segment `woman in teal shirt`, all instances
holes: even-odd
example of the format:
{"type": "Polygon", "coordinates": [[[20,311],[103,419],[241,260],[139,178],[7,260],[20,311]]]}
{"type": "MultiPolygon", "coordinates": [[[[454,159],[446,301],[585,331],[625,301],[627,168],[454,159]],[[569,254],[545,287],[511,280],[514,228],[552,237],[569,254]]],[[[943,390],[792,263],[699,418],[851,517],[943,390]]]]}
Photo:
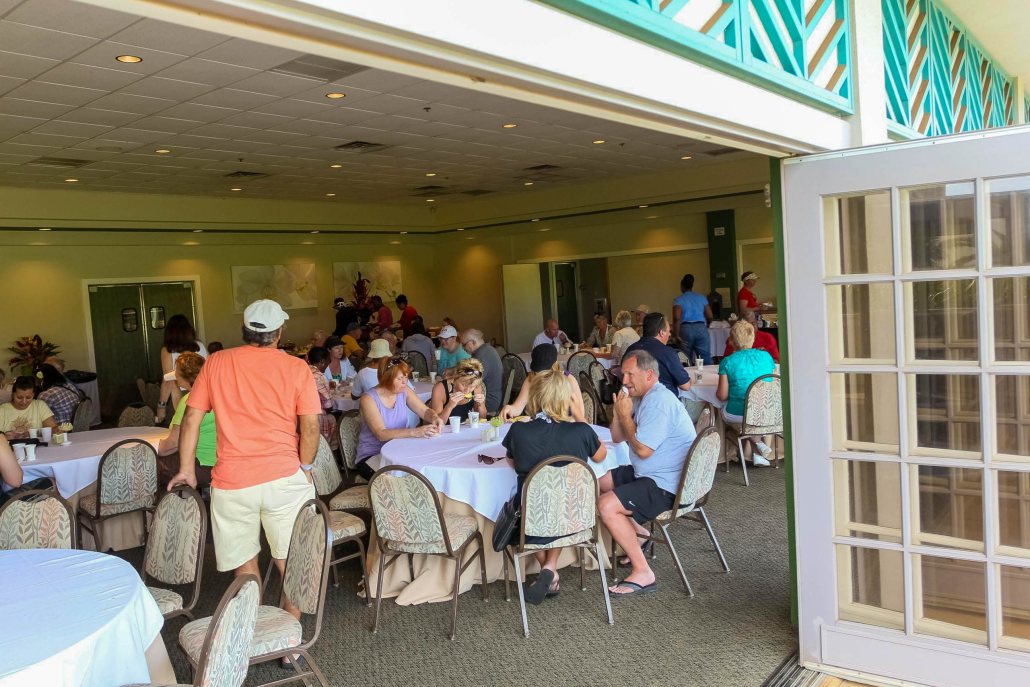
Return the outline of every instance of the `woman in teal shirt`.
{"type": "MultiPolygon", "coordinates": [[[[775,372],[775,364],[771,356],[765,351],[753,349],[755,330],[750,324],[742,320],[734,324],[730,331],[730,340],[736,350],[732,355],[723,358],[719,367],[719,379],[716,395],[719,400],[727,402],[721,413],[726,423],[742,423],[746,392],[751,383],[758,378],[775,372]]],[[[772,449],[759,438],[748,438],[753,445],[753,461],[756,466],[769,466],[768,458],[772,453],[772,449]]]]}

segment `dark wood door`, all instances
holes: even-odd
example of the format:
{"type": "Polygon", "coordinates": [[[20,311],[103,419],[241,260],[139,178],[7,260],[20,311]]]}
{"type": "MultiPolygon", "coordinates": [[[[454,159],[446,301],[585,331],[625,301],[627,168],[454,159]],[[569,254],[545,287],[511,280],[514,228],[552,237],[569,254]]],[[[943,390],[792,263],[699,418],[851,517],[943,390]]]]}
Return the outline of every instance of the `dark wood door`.
{"type": "Polygon", "coordinates": [[[193,282],[170,282],[168,283],[146,283],[141,285],[143,307],[145,314],[145,323],[147,330],[147,346],[149,357],[148,374],[144,377],[152,381],[161,381],[163,374],[161,367],[160,352],[163,346],[166,323],[173,315],[185,315],[196,328],[193,282]]]}
{"type": "Polygon", "coordinates": [[[125,405],[139,399],[135,378],[147,376],[148,362],[144,316],[139,284],[120,285],[94,285],[89,287],[90,308],[94,349],[102,415],[108,417],[116,416],[125,405]]]}

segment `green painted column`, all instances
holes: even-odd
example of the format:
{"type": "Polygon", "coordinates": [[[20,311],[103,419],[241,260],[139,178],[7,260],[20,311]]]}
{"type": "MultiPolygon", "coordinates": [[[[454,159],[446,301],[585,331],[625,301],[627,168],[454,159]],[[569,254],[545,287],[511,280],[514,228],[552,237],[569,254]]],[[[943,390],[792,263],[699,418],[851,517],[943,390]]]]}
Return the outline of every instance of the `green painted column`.
{"type": "Polygon", "coordinates": [[[770,188],[774,251],[777,268],[777,307],[779,328],[778,333],[784,433],[784,464],[786,492],[791,618],[792,626],[798,628],[798,592],[797,559],[795,528],[795,501],[793,473],[790,396],[790,382],[788,356],[789,346],[786,324],[789,316],[787,305],[785,255],[780,158],[769,158],[770,168],[770,188]]]}

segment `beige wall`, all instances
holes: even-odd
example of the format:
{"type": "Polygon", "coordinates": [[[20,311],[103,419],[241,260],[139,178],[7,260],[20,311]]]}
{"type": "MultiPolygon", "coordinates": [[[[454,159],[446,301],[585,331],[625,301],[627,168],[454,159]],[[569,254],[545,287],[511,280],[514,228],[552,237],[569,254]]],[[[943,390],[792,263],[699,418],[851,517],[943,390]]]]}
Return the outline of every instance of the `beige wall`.
{"type": "Polygon", "coordinates": [[[663,312],[672,324],[672,300],[680,295],[679,283],[685,274],[690,273],[695,276],[694,292],[707,295],[710,290],[710,273],[707,248],[687,251],[614,257],[609,259],[609,286],[611,294],[613,317],[621,310],[632,311],[641,304],[647,304],[652,311],[663,312]]]}

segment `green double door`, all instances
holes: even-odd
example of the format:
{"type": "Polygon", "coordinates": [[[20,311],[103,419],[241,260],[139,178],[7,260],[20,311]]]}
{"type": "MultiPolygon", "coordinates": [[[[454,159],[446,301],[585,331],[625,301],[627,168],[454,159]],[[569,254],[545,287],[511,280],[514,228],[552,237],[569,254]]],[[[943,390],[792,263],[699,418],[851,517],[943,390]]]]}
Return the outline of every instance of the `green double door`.
{"type": "Polygon", "coordinates": [[[94,351],[100,396],[101,412],[106,419],[116,417],[126,405],[139,400],[136,378],[159,382],[162,376],[160,355],[167,321],[176,314],[185,315],[196,326],[194,287],[192,280],[175,282],[90,285],[89,294],[94,351]]]}

